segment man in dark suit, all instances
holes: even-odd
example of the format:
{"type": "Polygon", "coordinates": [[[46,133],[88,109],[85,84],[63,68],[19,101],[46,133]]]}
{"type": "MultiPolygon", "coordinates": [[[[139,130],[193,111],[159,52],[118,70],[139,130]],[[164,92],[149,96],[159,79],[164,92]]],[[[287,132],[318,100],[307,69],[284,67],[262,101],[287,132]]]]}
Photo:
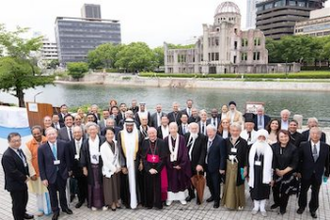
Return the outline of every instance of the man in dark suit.
{"type": "Polygon", "coordinates": [[[290,134],[290,142],[296,146],[297,147],[299,147],[301,142],[302,136],[302,134],[297,131],[298,127],[298,123],[295,119],[291,120],[289,124],[289,128],[288,130],[290,134]]]}
{"type": "MultiPolygon", "coordinates": [[[[194,123],[189,124],[189,131],[191,132],[184,134],[188,150],[188,154],[191,164],[192,176],[196,175],[198,171],[199,173],[203,175],[203,167],[205,166],[206,146],[207,141],[206,136],[202,135],[204,134],[199,133],[199,127],[197,123],[193,122],[194,123]]],[[[187,190],[189,191],[189,195],[186,199],[188,202],[195,198],[194,188],[191,186],[192,187],[187,190]]],[[[201,204],[202,201],[201,201],[197,198],[196,204],[201,204]]]]}
{"type": "Polygon", "coordinates": [[[7,138],[8,140],[9,146],[2,156],[2,166],[4,171],[5,179],[5,189],[10,192],[12,200],[12,210],[13,216],[15,220],[32,219],[35,217],[26,213],[26,208],[28,200],[28,190],[27,186],[28,176],[28,167],[27,163],[26,158],[23,152],[20,148],[21,144],[21,138],[20,134],[16,133],[10,133],[7,138]]]}
{"type": "Polygon", "coordinates": [[[182,113],[188,115],[188,118],[192,115],[193,101],[192,99],[188,99],[186,102],[187,107],[181,111],[182,113]]]}
{"type": "Polygon", "coordinates": [[[100,128],[100,130],[103,130],[106,126],[106,120],[110,117],[110,113],[108,109],[104,109],[102,113],[103,114],[103,118],[100,120],[99,120],[98,124],[100,128]]]}
{"type": "Polygon", "coordinates": [[[181,119],[181,124],[182,125],[178,126],[178,132],[180,135],[184,135],[189,132],[188,123],[188,116],[184,113],[182,113],[181,117],[180,121],[181,119]]]}
{"type": "Polygon", "coordinates": [[[59,120],[59,115],[57,114],[53,114],[52,119],[52,127],[57,128],[55,129],[60,130],[60,128],[64,127],[65,126],[64,123],[60,123],[59,120]]]}
{"type": "Polygon", "coordinates": [[[48,189],[50,196],[51,203],[53,214],[53,220],[57,220],[60,214],[58,204],[57,192],[59,192],[60,204],[62,211],[72,215],[72,211],[68,208],[66,196],[66,185],[68,177],[72,174],[71,167],[71,158],[69,142],[64,142],[60,140],[57,140],[57,133],[56,129],[52,128],[48,128],[46,131],[46,135],[48,142],[42,145],[38,149],[38,160],[40,175],[41,179],[43,183],[48,189]]]}
{"type": "Polygon", "coordinates": [[[146,117],[148,120],[148,126],[151,126],[151,116],[150,112],[146,110],[146,103],[142,102],[139,103],[140,108],[139,106],[139,110],[135,115],[135,121],[138,128],[139,128],[142,123],[141,121],[143,117],[146,117]]]}
{"type": "Polygon", "coordinates": [[[151,126],[157,129],[160,125],[161,127],[161,120],[162,116],[166,115],[165,114],[162,110],[162,106],[161,104],[157,104],[156,107],[156,112],[151,115],[151,126]]]}
{"type": "Polygon", "coordinates": [[[64,118],[68,113],[68,109],[67,105],[64,104],[60,106],[60,113],[58,114],[59,120],[59,122],[62,128],[64,125],[64,118]]]}
{"type": "Polygon", "coordinates": [[[188,124],[189,124],[193,122],[194,122],[198,123],[200,120],[200,118],[198,114],[198,110],[196,108],[192,108],[192,113],[188,120],[188,124]]]}
{"type": "Polygon", "coordinates": [[[101,130],[100,135],[103,137],[105,137],[106,131],[107,128],[110,127],[114,129],[115,131],[115,138],[117,141],[117,137],[119,133],[122,129],[121,127],[117,126],[115,126],[115,122],[113,118],[108,118],[106,121],[106,126],[101,130]]]}
{"type": "MultiPolygon", "coordinates": [[[[305,141],[309,141],[310,139],[310,129],[314,127],[318,127],[318,119],[314,117],[310,118],[308,118],[307,124],[309,129],[303,132],[302,131],[302,136],[301,140],[302,142],[305,141]]],[[[320,141],[326,143],[326,136],[324,132],[321,132],[321,136],[320,141]]]]}
{"type": "Polygon", "coordinates": [[[169,113],[168,114],[167,116],[169,120],[169,123],[174,122],[176,122],[178,126],[181,124],[181,120],[180,119],[182,114],[183,113],[179,111],[179,104],[176,102],[174,102],[172,106],[173,111],[169,113]]]}
{"type": "Polygon", "coordinates": [[[221,116],[219,114],[217,109],[215,108],[214,107],[211,111],[211,118],[207,119],[207,125],[210,124],[212,124],[218,129],[219,126],[221,121],[221,116]]]}
{"type": "Polygon", "coordinates": [[[323,174],[327,180],[329,176],[329,145],[321,141],[321,131],[318,127],[314,127],[310,129],[310,141],[300,143],[299,154],[300,163],[298,169],[299,174],[298,176],[302,178],[301,187],[298,204],[299,204],[299,208],[297,211],[298,214],[302,214],[307,206],[307,193],[311,186],[311,199],[309,205],[310,213],[313,218],[317,218],[316,212],[319,206],[319,191],[322,181],[323,174]]]}
{"type": "Polygon", "coordinates": [[[254,116],[254,121],[255,125],[254,129],[257,131],[261,129],[266,129],[266,128],[268,124],[271,119],[268,115],[265,115],[264,108],[265,107],[261,106],[257,108],[257,113],[255,117],[254,116]]]}
{"type": "Polygon", "coordinates": [[[206,177],[207,185],[209,188],[211,195],[212,196],[205,201],[210,202],[214,201],[214,208],[219,208],[220,200],[220,185],[221,181],[220,176],[225,174],[226,164],[226,147],[224,139],[220,136],[216,134],[217,130],[215,126],[211,124],[207,126],[207,138],[208,136],[207,144],[207,150],[205,164],[206,177]]]}
{"type": "Polygon", "coordinates": [[[201,110],[200,113],[200,121],[198,122],[200,134],[201,132],[204,135],[208,134],[206,132],[206,128],[208,124],[207,123],[207,112],[205,110],[201,110]]]}
{"type": "Polygon", "coordinates": [[[62,127],[58,132],[58,138],[62,140],[63,141],[70,142],[73,138],[72,133],[72,129],[74,120],[73,116],[68,114],[64,118],[65,127],[62,127]]]}
{"type": "MultiPolygon", "coordinates": [[[[72,175],[71,182],[73,186],[78,186],[78,190],[77,192],[78,198],[78,202],[75,207],[80,208],[84,203],[87,198],[87,192],[88,188],[87,181],[87,177],[83,175],[82,167],[80,164],[79,160],[81,156],[81,149],[84,141],[82,128],[79,126],[74,126],[73,129],[73,139],[70,143],[71,163],[72,171],[72,175]]],[[[72,191],[74,195],[75,190],[70,190],[72,194],[72,191]]],[[[72,189],[75,189],[75,187],[72,187],[72,189]]]]}

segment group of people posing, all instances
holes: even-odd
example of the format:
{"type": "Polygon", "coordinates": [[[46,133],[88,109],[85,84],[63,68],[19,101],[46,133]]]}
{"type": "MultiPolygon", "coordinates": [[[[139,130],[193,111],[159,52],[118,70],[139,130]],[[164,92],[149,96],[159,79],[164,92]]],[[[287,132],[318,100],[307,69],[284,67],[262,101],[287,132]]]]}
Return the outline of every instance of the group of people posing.
{"type": "Polygon", "coordinates": [[[191,178],[197,175],[204,177],[211,196],[205,202],[213,202],[213,207],[218,209],[220,205],[232,210],[243,210],[246,205],[246,184],[254,205],[252,213],[267,216],[266,204],[272,190],[274,202],[270,208],[278,210],[281,215],[285,214],[290,195],[299,194],[298,214],[302,214],[307,206],[307,192],[311,188],[311,200],[309,204],[309,210],[312,217],[317,218],[316,212],[319,206],[318,197],[322,181],[326,181],[329,175],[329,147],[326,143],[326,136],[318,126],[317,118],[308,118],[308,130],[298,133],[298,121],[290,119],[290,111],[285,109],[281,113],[279,119],[271,118],[265,114],[263,107],[258,107],[256,114],[239,112],[234,101],[222,107],[220,114],[216,108],[211,110],[210,115],[204,110],[199,111],[193,107],[193,100],[189,99],[184,109],[180,111],[178,102],[173,103],[171,113],[164,113],[160,104],[156,105],[156,112],[152,114],[146,109],[146,103],[138,103],[134,99],[129,109],[124,102],[119,105],[112,99],[109,107],[99,112],[97,105],[92,105],[86,115],[80,108],[76,114],[69,114],[66,104],[61,106],[60,113],[45,117],[43,125],[32,127],[32,139],[22,148],[20,133],[12,133],[8,135],[9,147],[3,155],[2,163],[5,174],[5,188],[10,191],[13,202],[13,216],[17,220],[34,218],[25,212],[28,199],[28,189],[37,196],[38,216],[53,214],[52,219],[57,220],[60,214],[59,203],[62,211],[68,214],[73,213],[68,204],[78,197],[75,208],[80,208],[86,201],[88,207],[95,211],[99,209],[115,211],[123,207],[136,209],[139,205],[149,209],[153,208],[162,209],[164,205],[169,206],[176,201],[184,205],[196,198],[197,205],[204,203],[202,197],[197,195],[191,178]]]}

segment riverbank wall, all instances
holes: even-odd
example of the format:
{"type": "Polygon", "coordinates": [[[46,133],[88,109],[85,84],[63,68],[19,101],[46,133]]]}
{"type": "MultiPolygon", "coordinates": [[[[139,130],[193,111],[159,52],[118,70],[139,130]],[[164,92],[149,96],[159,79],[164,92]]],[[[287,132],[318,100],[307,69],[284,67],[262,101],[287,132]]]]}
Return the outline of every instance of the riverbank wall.
{"type": "Polygon", "coordinates": [[[74,81],[68,78],[66,79],[57,79],[54,83],[63,84],[102,84],[106,85],[129,86],[152,87],[163,87],[186,88],[200,88],[223,89],[236,89],[267,90],[290,91],[325,91],[330,92],[330,80],[291,80],[275,79],[269,80],[269,79],[254,81],[250,81],[242,79],[195,78],[175,78],[145,77],[140,77],[136,75],[109,73],[91,73],[78,81],[74,81]]]}

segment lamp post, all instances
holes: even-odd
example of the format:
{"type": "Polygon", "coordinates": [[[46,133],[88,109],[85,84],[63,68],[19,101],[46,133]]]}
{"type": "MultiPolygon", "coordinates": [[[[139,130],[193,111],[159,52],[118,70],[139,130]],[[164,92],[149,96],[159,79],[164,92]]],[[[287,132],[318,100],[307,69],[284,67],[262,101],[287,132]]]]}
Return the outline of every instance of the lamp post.
{"type": "Polygon", "coordinates": [[[42,91],[37,93],[34,95],[34,103],[36,103],[36,98],[39,94],[44,93],[42,91]]]}

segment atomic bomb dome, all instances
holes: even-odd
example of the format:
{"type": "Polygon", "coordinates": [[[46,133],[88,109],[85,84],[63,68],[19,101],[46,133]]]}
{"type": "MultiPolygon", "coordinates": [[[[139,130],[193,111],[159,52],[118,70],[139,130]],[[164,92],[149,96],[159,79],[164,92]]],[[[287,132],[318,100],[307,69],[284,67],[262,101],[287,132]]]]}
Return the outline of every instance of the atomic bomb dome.
{"type": "Polygon", "coordinates": [[[239,8],[235,3],[227,1],[228,2],[224,2],[220,4],[217,8],[215,12],[215,16],[220,15],[218,14],[228,13],[232,13],[241,15],[240,14],[240,10],[239,8]]]}

